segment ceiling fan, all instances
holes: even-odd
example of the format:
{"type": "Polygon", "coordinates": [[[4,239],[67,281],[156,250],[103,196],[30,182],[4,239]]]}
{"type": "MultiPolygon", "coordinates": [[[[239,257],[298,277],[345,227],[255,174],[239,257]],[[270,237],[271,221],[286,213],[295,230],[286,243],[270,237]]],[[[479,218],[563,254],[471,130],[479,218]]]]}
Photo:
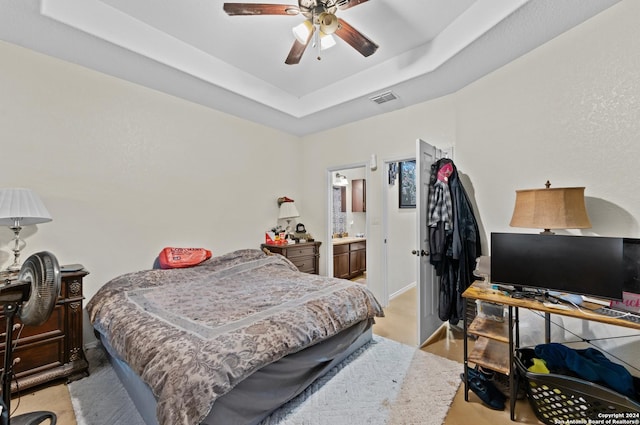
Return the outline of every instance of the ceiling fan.
{"type": "Polygon", "coordinates": [[[298,0],[298,5],[271,4],[257,3],[224,3],[223,8],[226,13],[231,16],[246,15],[286,15],[295,16],[300,14],[307,18],[304,22],[294,28],[295,41],[284,63],[291,65],[299,63],[304,52],[313,38],[313,45],[323,49],[325,39],[332,40],[331,34],[334,34],[346,42],[359,52],[366,57],[371,56],[379,46],[342,19],[335,15],[335,11],[348,9],[368,1],[369,0],[298,0]]]}

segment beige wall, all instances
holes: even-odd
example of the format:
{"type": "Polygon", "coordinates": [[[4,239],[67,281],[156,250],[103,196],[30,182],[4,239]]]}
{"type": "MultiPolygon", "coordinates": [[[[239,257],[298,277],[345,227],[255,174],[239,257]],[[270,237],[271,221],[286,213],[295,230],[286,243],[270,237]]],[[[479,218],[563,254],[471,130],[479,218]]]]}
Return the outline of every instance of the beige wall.
{"type": "Polygon", "coordinates": [[[640,2],[624,1],[538,49],[469,86],[455,95],[456,115],[456,157],[458,165],[472,180],[485,232],[508,230],[516,189],[542,187],[547,179],[555,186],[586,186],[587,206],[594,228],[577,233],[613,236],[640,236],[640,198],[635,187],[640,178],[640,29],[636,17],[640,11],[640,2]]]}
{"type": "MultiPolygon", "coordinates": [[[[569,233],[590,235],[640,237],[640,198],[636,187],[640,179],[640,31],[637,20],[640,15],[640,2],[626,0],[580,26],[455,94],[456,114],[456,158],[458,166],[470,177],[486,238],[491,231],[533,231],[525,229],[513,229],[508,226],[517,189],[542,187],[547,179],[555,186],[584,186],[588,212],[593,228],[569,233]]],[[[625,329],[565,319],[566,339],[576,341],[575,335],[595,339],[607,336],[638,334],[625,329]]],[[[610,350],[637,369],[632,371],[636,376],[640,371],[637,353],[640,348],[640,337],[596,341],[597,346],[610,350]]]]}
{"type": "MultiPolygon", "coordinates": [[[[542,187],[548,178],[554,186],[586,186],[587,206],[594,228],[570,233],[593,235],[640,237],[640,198],[636,186],[640,179],[640,31],[636,17],[640,15],[640,2],[626,0],[590,20],[452,95],[386,115],[354,123],[304,139],[304,155],[318,159],[306,174],[304,203],[317,211],[324,211],[324,198],[305,194],[322,192],[324,178],[322,172],[328,166],[367,159],[370,153],[377,153],[380,158],[414,153],[415,139],[419,137],[440,147],[454,146],[454,159],[464,179],[465,187],[477,205],[476,213],[480,223],[485,253],[489,253],[486,241],[492,231],[533,231],[508,227],[516,189],[542,187]]],[[[380,229],[382,177],[368,180],[368,210],[371,220],[368,242],[370,284],[378,294],[383,293],[379,276],[382,247],[380,229]]],[[[577,330],[586,336],[594,332],[613,332],[584,325],[577,330]]],[[[312,226],[322,226],[324,217],[314,214],[312,226]]]]}
{"type": "MultiPolygon", "coordinates": [[[[491,231],[507,231],[516,188],[540,187],[548,178],[554,186],[584,185],[593,228],[583,234],[639,236],[640,199],[634,184],[640,180],[640,65],[640,2],[627,0],[452,95],[300,139],[5,43],[0,43],[0,122],[3,158],[0,177],[2,187],[23,186],[40,192],[55,221],[26,230],[27,254],[45,248],[57,254],[62,263],[84,263],[92,273],[87,279],[88,298],[110,277],[149,266],[157,252],[165,245],[204,245],[219,253],[260,244],[264,230],[276,223],[276,196],[286,195],[295,198],[304,224],[326,246],[328,203],[327,168],[366,163],[374,152],[380,165],[387,159],[414,156],[416,137],[441,147],[455,146],[454,158],[476,203],[484,241],[491,231]]],[[[368,265],[369,284],[376,293],[381,294],[382,240],[382,190],[387,178],[381,166],[376,172],[367,171],[368,265]]],[[[0,228],[0,246],[6,246],[11,234],[0,228]]],[[[8,263],[8,249],[0,248],[0,262],[8,263]]],[[[321,270],[326,269],[325,255],[321,257],[321,270]]]]}
{"type": "MultiPolygon", "coordinates": [[[[387,176],[383,166],[384,161],[415,157],[415,141],[419,137],[439,146],[452,146],[455,139],[454,105],[451,98],[442,98],[314,135],[306,136],[302,141],[304,157],[315,159],[307,164],[303,177],[305,190],[301,198],[305,207],[317,213],[307,219],[306,225],[309,230],[323,229],[320,233],[326,233],[327,214],[329,210],[327,206],[328,198],[326,186],[328,168],[357,163],[368,164],[371,154],[377,154],[379,166],[376,171],[372,171],[367,167],[367,217],[370,227],[367,233],[367,283],[381,299],[383,291],[381,279],[383,271],[382,258],[382,222],[383,218],[382,193],[387,187],[387,176]]],[[[415,247],[415,234],[407,234],[404,239],[406,246],[398,246],[396,250],[408,253],[415,247]]],[[[321,255],[321,270],[324,270],[325,261],[321,255]]]]}
{"type": "MultiPolygon", "coordinates": [[[[155,257],[164,246],[206,247],[220,254],[236,249],[259,246],[267,229],[276,225],[278,213],[277,197],[285,195],[297,199],[303,187],[295,177],[301,173],[299,138],[255,124],[9,44],[0,41],[0,121],[2,152],[0,187],[28,187],[37,192],[54,218],[52,222],[24,228],[26,244],[23,257],[42,249],[52,251],[62,263],[82,263],[92,273],[86,278],[85,295],[88,299],[108,280],[120,274],[151,267],[155,257]]],[[[0,266],[9,264],[11,231],[0,227],[0,266]]],[[[298,207],[303,221],[307,210],[301,203],[298,207]]]]}
{"type": "MultiPolygon", "coordinates": [[[[640,28],[634,18],[640,10],[640,4],[629,0],[623,2],[458,92],[453,95],[307,137],[303,141],[303,156],[315,158],[305,174],[303,201],[315,211],[325,211],[326,197],[314,196],[324,191],[325,177],[323,173],[327,167],[367,160],[371,153],[377,153],[380,160],[394,156],[414,155],[416,137],[441,147],[454,146],[454,159],[467,184],[466,189],[476,202],[484,243],[491,231],[507,231],[516,189],[542,187],[548,178],[554,186],[586,186],[587,206],[594,226],[581,234],[640,236],[640,196],[636,195],[634,182],[640,181],[640,93],[640,28]]],[[[374,289],[379,290],[379,283],[372,272],[380,263],[381,201],[379,197],[385,180],[384,171],[380,167],[368,181],[368,213],[371,223],[368,246],[373,251],[368,266],[374,289]]],[[[307,219],[314,229],[323,226],[327,218],[319,214],[307,219]]]]}

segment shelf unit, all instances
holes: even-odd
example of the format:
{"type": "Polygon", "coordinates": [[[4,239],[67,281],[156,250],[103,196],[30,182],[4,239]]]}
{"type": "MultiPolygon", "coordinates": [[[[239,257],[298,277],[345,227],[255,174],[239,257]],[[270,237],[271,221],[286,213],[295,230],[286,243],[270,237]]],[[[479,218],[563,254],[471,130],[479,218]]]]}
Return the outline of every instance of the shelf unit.
{"type": "Polygon", "coordinates": [[[478,337],[472,350],[468,355],[468,361],[480,366],[486,368],[499,372],[505,375],[510,375],[509,360],[509,342],[508,333],[509,325],[507,321],[502,322],[487,318],[477,316],[469,326],[467,332],[478,337]]]}
{"type": "MultiPolygon", "coordinates": [[[[480,282],[475,282],[461,295],[465,298],[464,331],[464,399],[468,402],[468,372],[469,362],[509,375],[510,403],[510,420],[515,420],[516,385],[514,356],[520,342],[519,327],[519,308],[523,308],[544,313],[545,317],[545,341],[550,343],[550,315],[554,314],[629,328],[640,331],[640,324],[622,319],[591,313],[586,313],[582,310],[573,308],[561,309],[546,306],[542,303],[531,299],[512,298],[501,291],[488,288],[480,282]],[[490,302],[504,306],[508,312],[505,322],[498,322],[490,323],[490,319],[479,317],[471,319],[466,313],[467,305],[469,300],[478,300],[490,302]],[[473,349],[469,353],[468,340],[468,334],[479,336],[473,349]]],[[[598,305],[589,303],[583,303],[587,309],[595,309],[598,305]]]]}
{"type": "MultiPolygon", "coordinates": [[[[469,318],[465,311],[464,318],[464,382],[465,388],[464,395],[465,401],[468,401],[468,368],[470,363],[498,372],[508,377],[510,396],[510,414],[511,420],[515,420],[516,381],[514,363],[514,352],[519,343],[519,333],[517,323],[517,309],[514,317],[514,307],[508,306],[507,318],[501,321],[477,315],[469,324],[469,318]],[[468,335],[475,335],[477,339],[471,352],[468,349],[468,335]]],[[[473,284],[462,296],[471,299],[480,299],[476,293],[468,294],[473,289],[473,284]]],[[[464,302],[465,310],[468,303],[464,302]]]]}

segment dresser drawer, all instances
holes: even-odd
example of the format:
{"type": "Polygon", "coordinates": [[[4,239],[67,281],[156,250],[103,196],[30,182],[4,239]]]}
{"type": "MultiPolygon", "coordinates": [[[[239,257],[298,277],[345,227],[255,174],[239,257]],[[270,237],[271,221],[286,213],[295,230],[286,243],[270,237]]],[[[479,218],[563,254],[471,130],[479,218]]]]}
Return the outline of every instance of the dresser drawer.
{"type": "Polygon", "coordinates": [[[319,248],[321,242],[314,242],[316,241],[289,245],[276,245],[262,244],[261,248],[269,251],[275,254],[280,254],[287,258],[290,261],[302,272],[314,274],[318,274],[319,248]]]}
{"type": "MultiPolygon", "coordinates": [[[[39,336],[57,334],[62,334],[64,327],[64,310],[65,306],[58,304],[54,308],[50,317],[45,323],[39,326],[24,326],[21,333],[17,330],[13,332],[14,341],[19,333],[21,342],[27,340],[33,336],[39,336]]],[[[6,319],[3,314],[0,318],[0,329],[6,329],[6,319]]],[[[16,318],[14,323],[20,323],[20,319],[16,318]]],[[[4,344],[4,340],[0,345],[3,350],[4,344]]]]}
{"type": "Polygon", "coordinates": [[[315,257],[305,257],[291,258],[290,260],[301,272],[310,273],[316,273],[315,264],[315,257]]]}
{"type": "Polygon", "coordinates": [[[294,259],[298,257],[313,256],[316,254],[316,247],[313,245],[309,246],[291,247],[287,247],[287,256],[291,261],[295,263],[294,259]]]}
{"type": "Polygon", "coordinates": [[[58,367],[64,364],[64,336],[45,340],[22,347],[19,346],[14,352],[14,358],[20,358],[19,362],[15,364],[14,371],[19,379],[21,376],[21,372],[30,373],[47,369],[58,367]]]}

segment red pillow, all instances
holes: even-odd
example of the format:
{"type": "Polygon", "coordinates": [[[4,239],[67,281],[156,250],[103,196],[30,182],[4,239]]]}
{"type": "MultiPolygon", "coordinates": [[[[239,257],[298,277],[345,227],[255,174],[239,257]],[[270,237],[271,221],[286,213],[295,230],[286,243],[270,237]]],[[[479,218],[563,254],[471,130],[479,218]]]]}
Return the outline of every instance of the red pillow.
{"type": "Polygon", "coordinates": [[[212,251],[202,248],[185,248],[165,247],[159,255],[159,264],[162,269],[180,268],[191,267],[196,265],[212,257],[212,251]]]}

